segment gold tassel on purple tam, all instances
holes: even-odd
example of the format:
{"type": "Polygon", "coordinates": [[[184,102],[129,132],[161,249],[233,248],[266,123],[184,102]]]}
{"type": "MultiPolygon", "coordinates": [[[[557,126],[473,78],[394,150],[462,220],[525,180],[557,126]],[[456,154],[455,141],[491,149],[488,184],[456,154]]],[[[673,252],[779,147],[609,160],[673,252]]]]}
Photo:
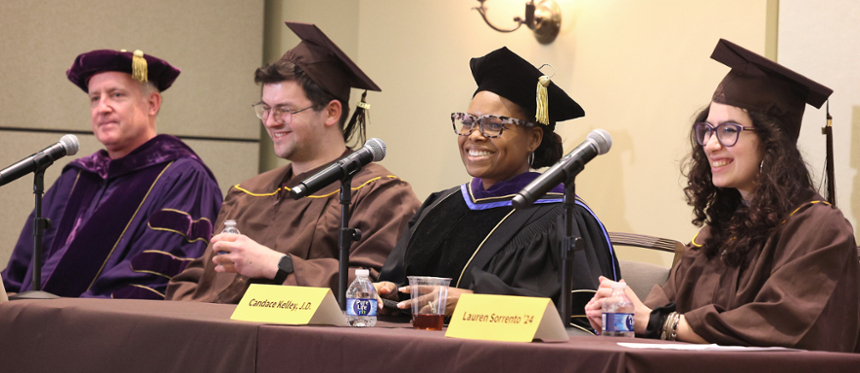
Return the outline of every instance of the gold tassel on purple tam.
{"type": "Polygon", "coordinates": [[[144,57],[144,53],[140,50],[135,50],[133,54],[132,63],[132,78],[142,83],[148,82],[148,68],[146,59],[144,57]]]}

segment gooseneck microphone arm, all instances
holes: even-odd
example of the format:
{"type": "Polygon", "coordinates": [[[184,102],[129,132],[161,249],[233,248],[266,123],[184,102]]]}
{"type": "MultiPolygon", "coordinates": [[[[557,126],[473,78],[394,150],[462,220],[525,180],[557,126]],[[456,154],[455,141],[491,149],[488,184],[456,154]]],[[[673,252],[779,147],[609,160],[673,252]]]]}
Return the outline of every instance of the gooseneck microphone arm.
{"type": "Polygon", "coordinates": [[[44,171],[48,167],[56,160],[67,155],[73,155],[77,153],[79,147],[79,143],[77,137],[68,133],[62,137],[60,141],[7,167],[0,171],[0,186],[4,185],[28,174],[40,170],[44,171]]]}
{"type": "Polygon", "coordinates": [[[611,147],[612,142],[611,137],[605,130],[597,129],[589,133],[586,140],[567,155],[521,190],[513,199],[512,203],[515,208],[519,209],[528,207],[550,190],[562,183],[572,179],[584,169],[585,164],[598,155],[605,154],[611,147]]]}
{"type": "Polygon", "coordinates": [[[371,162],[378,162],[384,158],[386,150],[384,142],[377,138],[371,138],[366,142],[364,147],[333,163],[321,171],[307,178],[290,190],[291,197],[295,199],[305,197],[339,180],[343,180],[346,176],[356,173],[365,165],[371,162]]]}

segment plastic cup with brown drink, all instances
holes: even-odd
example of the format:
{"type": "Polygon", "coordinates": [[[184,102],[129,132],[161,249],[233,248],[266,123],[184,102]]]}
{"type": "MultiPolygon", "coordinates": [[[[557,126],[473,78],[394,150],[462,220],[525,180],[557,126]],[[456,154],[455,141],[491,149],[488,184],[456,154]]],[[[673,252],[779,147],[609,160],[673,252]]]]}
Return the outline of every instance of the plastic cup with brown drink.
{"type": "Polygon", "coordinates": [[[428,277],[422,276],[408,276],[411,293],[412,314],[413,328],[424,330],[442,330],[445,314],[446,303],[448,294],[448,290],[451,278],[428,277]]]}

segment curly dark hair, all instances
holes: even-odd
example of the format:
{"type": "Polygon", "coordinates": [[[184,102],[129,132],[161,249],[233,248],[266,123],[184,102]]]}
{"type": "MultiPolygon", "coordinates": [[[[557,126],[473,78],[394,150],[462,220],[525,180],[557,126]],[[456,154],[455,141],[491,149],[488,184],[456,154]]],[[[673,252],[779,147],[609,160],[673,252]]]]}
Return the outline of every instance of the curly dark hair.
{"type": "MultiPolygon", "coordinates": [[[[710,226],[710,237],[706,239],[702,247],[709,259],[720,254],[727,265],[737,267],[746,261],[749,253],[758,251],[786,216],[792,212],[813,190],[811,178],[794,140],[783,130],[783,126],[776,118],[752,111],[747,111],[759,136],[763,157],[761,171],[752,200],[745,204],[739,192],[733,188],[720,188],[713,185],[709,162],[702,146],[697,143],[694,132],[691,127],[690,137],[692,151],[685,159],[682,170],[688,180],[685,190],[687,203],[694,208],[693,224],[700,227],[706,224],[710,226]]],[[[696,117],[695,123],[707,120],[709,110],[706,106],[696,117]]]]}
{"type": "Polygon", "coordinates": [[[553,165],[561,159],[563,155],[563,144],[560,136],[545,126],[541,126],[543,129],[543,135],[540,143],[538,147],[534,152],[534,160],[530,166],[535,169],[536,169],[553,165]]]}
{"type": "MultiPolygon", "coordinates": [[[[258,84],[275,84],[287,81],[295,81],[303,88],[306,95],[313,105],[313,110],[318,112],[324,108],[333,100],[337,100],[341,103],[342,111],[339,121],[339,126],[342,131],[349,115],[349,107],[346,102],[338,99],[326,92],[318,85],[297,65],[290,61],[282,59],[258,68],[255,72],[254,81],[258,84]]],[[[346,143],[356,130],[352,129],[343,133],[344,140],[346,143]]]]}

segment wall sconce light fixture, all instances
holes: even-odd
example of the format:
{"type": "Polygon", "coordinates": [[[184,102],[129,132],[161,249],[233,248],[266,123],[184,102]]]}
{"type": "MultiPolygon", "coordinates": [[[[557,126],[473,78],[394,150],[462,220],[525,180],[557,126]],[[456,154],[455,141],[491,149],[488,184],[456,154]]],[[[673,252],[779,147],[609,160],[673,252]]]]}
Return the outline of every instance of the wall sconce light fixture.
{"type": "Polygon", "coordinates": [[[561,21],[561,14],[560,9],[554,0],[531,0],[526,3],[525,19],[516,16],[513,20],[518,26],[508,30],[497,27],[490,22],[487,18],[487,9],[484,4],[486,0],[478,0],[481,6],[472,8],[478,11],[486,23],[493,29],[497,31],[507,33],[515,31],[525,24],[529,29],[533,30],[535,37],[540,44],[549,44],[553,42],[559,33],[561,21]]]}

